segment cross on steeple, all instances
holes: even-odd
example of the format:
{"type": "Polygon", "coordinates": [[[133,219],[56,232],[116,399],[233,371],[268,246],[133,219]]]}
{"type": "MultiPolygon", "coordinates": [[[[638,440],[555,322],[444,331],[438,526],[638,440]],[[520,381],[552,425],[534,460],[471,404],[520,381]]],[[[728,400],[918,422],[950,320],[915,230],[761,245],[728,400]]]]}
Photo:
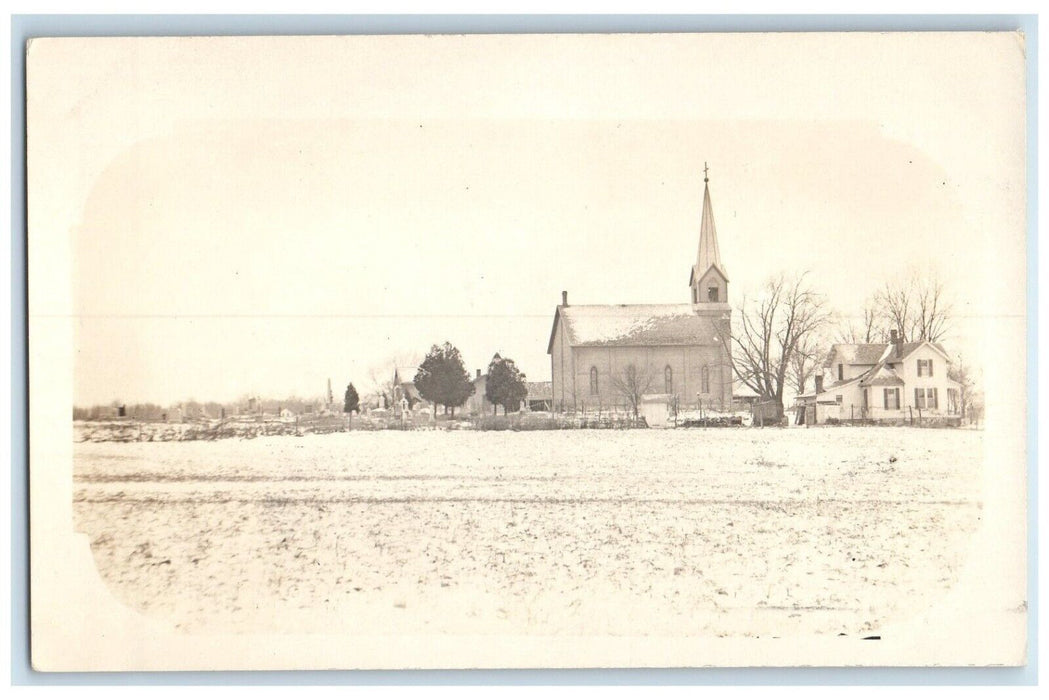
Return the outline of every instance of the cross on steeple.
{"type": "Polygon", "coordinates": [[[705,183],[709,182],[708,171],[709,170],[708,166],[706,162],[704,162],[704,181],[705,183]]]}

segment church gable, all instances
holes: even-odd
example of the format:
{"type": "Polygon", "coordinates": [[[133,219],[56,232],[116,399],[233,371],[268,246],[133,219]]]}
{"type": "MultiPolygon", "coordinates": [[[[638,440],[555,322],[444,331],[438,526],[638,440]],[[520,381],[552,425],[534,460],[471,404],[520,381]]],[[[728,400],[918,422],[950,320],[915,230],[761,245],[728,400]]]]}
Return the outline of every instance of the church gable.
{"type": "Polygon", "coordinates": [[[694,286],[693,303],[723,303],[727,301],[727,287],[728,279],[720,268],[716,265],[711,265],[694,286]]]}

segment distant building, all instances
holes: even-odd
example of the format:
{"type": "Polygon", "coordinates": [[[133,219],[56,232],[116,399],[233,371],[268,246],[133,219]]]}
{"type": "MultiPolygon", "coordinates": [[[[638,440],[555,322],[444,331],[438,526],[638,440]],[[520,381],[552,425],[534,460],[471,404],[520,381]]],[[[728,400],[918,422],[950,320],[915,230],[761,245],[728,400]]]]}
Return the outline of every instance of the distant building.
{"type": "Polygon", "coordinates": [[[832,347],[823,366],[823,374],[816,377],[815,391],[798,397],[799,421],[811,424],[824,422],[828,419],[908,420],[919,417],[946,417],[960,416],[961,385],[948,376],[950,362],[948,354],[940,344],[927,341],[901,342],[894,330],[890,343],[837,344],[832,347]]]}
{"type": "Polygon", "coordinates": [[[400,417],[402,410],[402,400],[406,401],[406,409],[413,410],[420,408],[419,403],[426,406],[430,405],[423,400],[414,384],[414,377],[418,371],[418,367],[399,367],[394,369],[391,406],[395,417],[400,417]]]}
{"type": "Polygon", "coordinates": [[[733,386],[733,402],[738,405],[742,405],[751,406],[759,402],[761,396],[745,383],[737,380],[733,386]]]}
{"type": "Polygon", "coordinates": [[[653,305],[569,305],[566,291],[555,312],[548,347],[551,363],[551,404],[555,411],[575,411],[592,408],[629,405],[621,385],[633,375],[639,394],[671,394],[682,407],[698,404],[714,408],[728,408],[732,402],[733,383],[730,358],[731,336],[731,307],[728,301],[728,279],[720,257],[707,177],[705,179],[698,254],[690,270],[690,303],[653,305]]]}
{"type": "Polygon", "coordinates": [[[552,411],[552,383],[548,381],[544,382],[526,382],[527,396],[525,400],[528,410],[535,411],[552,411]]]}
{"type": "Polygon", "coordinates": [[[466,407],[468,415],[475,416],[480,416],[495,415],[496,411],[495,405],[490,402],[486,396],[487,374],[482,374],[481,370],[477,368],[475,377],[472,381],[474,388],[474,393],[467,400],[466,407]]]}

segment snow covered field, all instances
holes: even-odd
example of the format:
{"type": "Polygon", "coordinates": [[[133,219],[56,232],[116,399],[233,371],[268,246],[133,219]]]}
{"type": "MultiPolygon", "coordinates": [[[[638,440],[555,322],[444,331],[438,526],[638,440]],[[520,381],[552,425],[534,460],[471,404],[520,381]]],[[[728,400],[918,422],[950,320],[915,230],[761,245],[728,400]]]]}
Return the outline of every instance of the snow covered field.
{"type": "Polygon", "coordinates": [[[74,515],[77,530],[89,534],[99,571],[114,595],[128,605],[185,631],[357,632],[362,634],[497,633],[572,635],[861,635],[922,611],[951,586],[981,515],[982,433],[973,431],[896,428],[828,428],[503,432],[364,432],[201,442],[75,444],[74,515]]]}

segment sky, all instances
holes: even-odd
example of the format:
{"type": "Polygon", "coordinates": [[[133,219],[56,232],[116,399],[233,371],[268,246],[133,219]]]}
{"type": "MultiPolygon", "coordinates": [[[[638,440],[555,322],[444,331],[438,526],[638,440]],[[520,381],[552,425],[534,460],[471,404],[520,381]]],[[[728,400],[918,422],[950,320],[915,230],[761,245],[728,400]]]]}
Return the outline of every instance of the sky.
{"type": "Polygon", "coordinates": [[[705,162],[731,302],[755,294],[770,275],[808,271],[810,283],[844,316],[858,316],[867,297],[885,283],[915,272],[942,278],[956,310],[948,348],[982,367],[995,335],[1023,332],[1024,201],[1023,46],[1015,35],[807,35],[529,36],[50,40],[35,42],[29,51],[30,318],[69,324],[74,403],[224,401],[247,395],[312,397],[352,380],[359,388],[446,339],[461,349],[470,374],[497,353],[513,358],[532,381],[550,379],[547,339],[562,289],[573,303],[683,303],[689,299],[688,277],[698,243],[705,162]]]}

